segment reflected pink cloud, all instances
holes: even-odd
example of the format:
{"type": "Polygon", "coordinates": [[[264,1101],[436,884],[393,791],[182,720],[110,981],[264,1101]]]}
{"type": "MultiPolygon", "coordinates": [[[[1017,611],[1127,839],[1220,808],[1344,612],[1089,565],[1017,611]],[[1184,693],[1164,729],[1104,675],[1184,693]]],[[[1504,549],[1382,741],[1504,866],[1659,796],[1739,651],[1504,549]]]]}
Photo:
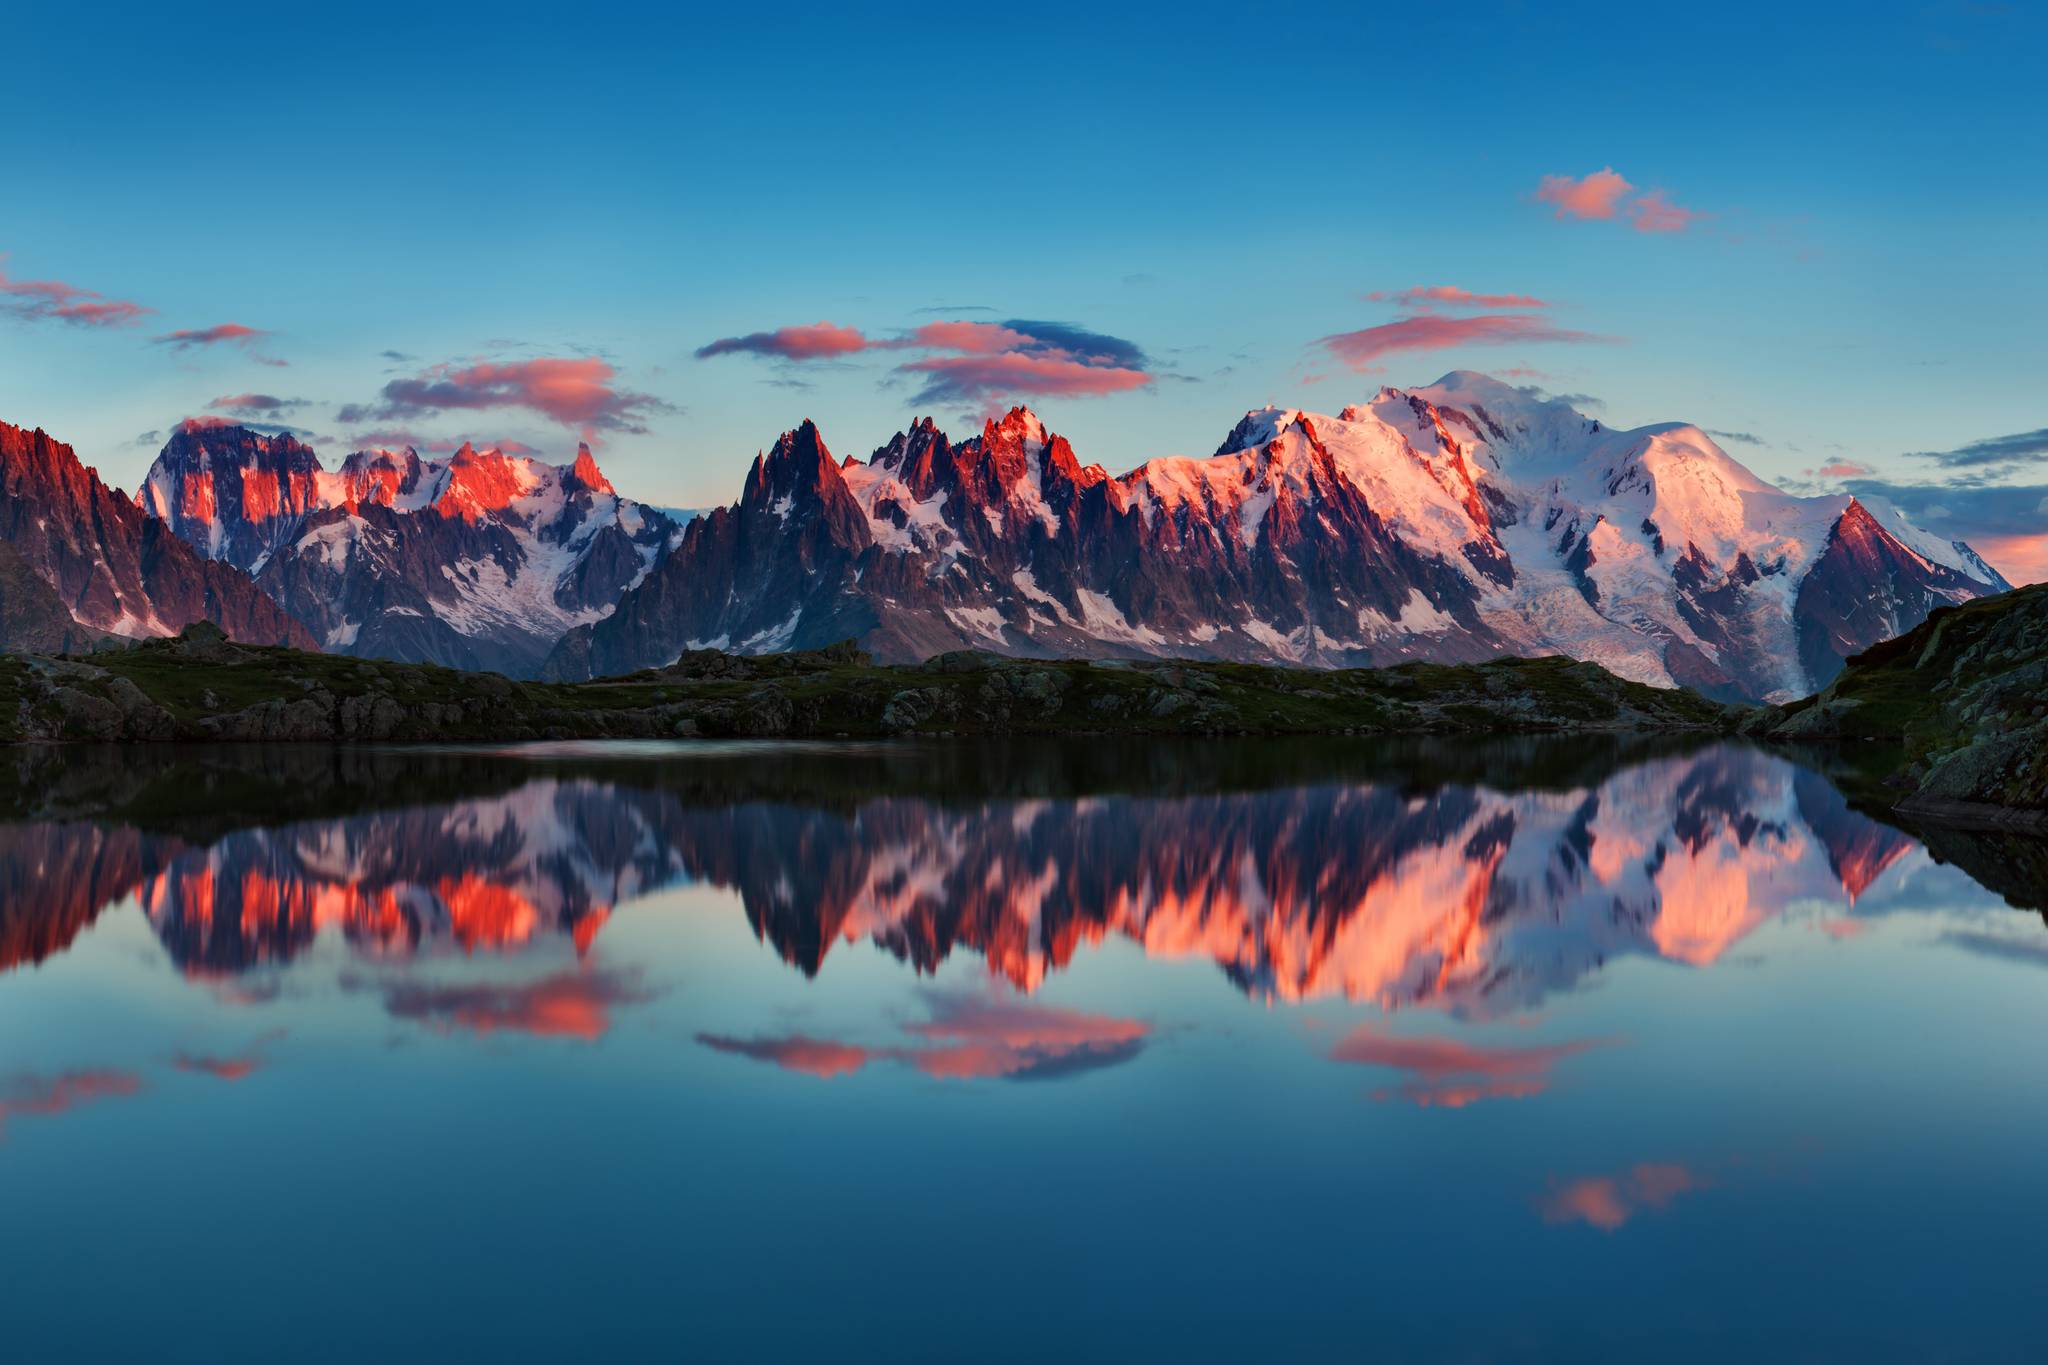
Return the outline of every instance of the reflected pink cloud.
{"type": "Polygon", "coordinates": [[[13,1118],[54,1116],[86,1104],[108,1099],[134,1096],[142,1087],[141,1077],[133,1071],[110,1069],[87,1069],[68,1072],[52,1077],[23,1076],[0,1085],[0,1135],[4,1133],[8,1121],[13,1118]]]}
{"type": "Polygon", "coordinates": [[[1538,1201],[1538,1211],[1547,1223],[1583,1222],[1602,1231],[1614,1232],[1640,1213],[1667,1209],[1680,1195],[1706,1188],[1706,1180],[1690,1167],[1675,1163],[1640,1163],[1625,1173],[1584,1177],[1559,1185],[1538,1201]]]}
{"type": "Polygon", "coordinates": [[[438,984],[395,979],[366,983],[360,978],[343,978],[344,988],[360,988],[366,984],[382,993],[386,1011],[394,1017],[424,1024],[443,1032],[462,1030],[486,1036],[502,1031],[595,1042],[608,1032],[615,1007],[652,1000],[654,993],[639,986],[638,973],[600,969],[572,969],[524,983],[438,984]]]}
{"type": "Polygon", "coordinates": [[[1137,1056],[1151,1031],[1145,1022],[1041,1005],[988,993],[931,992],[924,998],[931,1017],[925,1022],[905,1025],[903,1032],[924,1042],[907,1046],[866,1047],[800,1034],[746,1037],[699,1032],[697,1041],[714,1050],[822,1078],[849,1074],[874,1061],[900,1062],[938,1079],[1047,1079],[1115,1065],[1137,1056]]]}
{"type": "Polygon", "coordinates": [[[698,1042],[716,1051],[771,1063],[784,1069],[825,1079],[856,1072],[876,1055],[867,1049],[854,1045],[800,1035],[746,1038],[699,1032],[696,1036],[698,1042]]]}
{"type": "Polygon", "coordinates": [[[181,1053],[172,1058],[172,1065],[178,1070],[211,1076],[221,1080],[238,1081],[252,1074],[263,1062],[263,1057],[254,1054],[234,1057],[219,1057],[181,1053]]]}
{"type": "Polygon", "coordinates": [[[1375,1024],[1360,1024],[1335,1045],[1330,1054],[1332,1060],[1405,1072],[1405,1079],[1397,1089],[1374,1091],[1374,1100],[1398,1098],[1423,1107],[1459,1108],[1486,1099],[1527,1098],[1547,1090],[1555,1064],[1569,1057],[1606,1044],[1602,1039],[1529,1047],[1488,1047],[1442,1037],[1405,1037],[1387,1034],[1375,1024]]]}
{"type": "Polygon", "coordinates": [[[944,1077],[1016,1077],[1029,1074],[1051,1074],[1115,1063],[1135,1054],[1149,1033],[1149,1026],[1139,1021],[1033,1004],[992,994],[929,996],[932,1019],[907,1027],[907,1033],[945,1045],[915,1052],[910,1060],[927,1074],[944,1077]]]}

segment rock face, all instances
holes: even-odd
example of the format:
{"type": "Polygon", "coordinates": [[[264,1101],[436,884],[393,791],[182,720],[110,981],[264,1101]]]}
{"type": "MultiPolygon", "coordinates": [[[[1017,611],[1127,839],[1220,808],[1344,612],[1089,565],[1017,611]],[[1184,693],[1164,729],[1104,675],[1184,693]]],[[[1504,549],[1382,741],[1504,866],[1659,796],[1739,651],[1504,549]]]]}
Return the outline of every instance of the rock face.
{"type": "Polygon", "coordinates": [[[1929,608],[2003,590],[2009,585],[1964,545],[1939,542],[1888,509],[1841,497],[1797,498],[1766,485],[1692,425],[1613,431],[1557,402],[1462,371],[1422,390],[1389,389],[1332,417],[1275,408],[1246,414],[1210,458],[1158,458],[1119,478],[1079,461],[1068,443],[1020,408],[956,446],[926,418],[866,459],[835,461],[812,423],[784,434],[750,471],[740,502],[691,524],[677,549],[605,619],[569,632],[547,661],[542,676],[573,680],[665,665],[689,648],[768,652],[852,638],[886,661],[975,647],[1018,656],[1155,656],[1351,667],[1562,652],[1654,686],[1686,685],[1728,700],[1791,699],[1825,683],[1848,655],[1917,622],[1929,608]]]}
{"type": "Polygon", "coordinates": [[[213,621],[241,642],[317,647],[311,635],[259,589],[241,569],[199,555],[123,494],[108,487],[79,461],[72,449],[45,434],[0,423],[0,541],[9,551],[0,573],[7,583],[8,648],[48,648],[54,636],[63,647],[81,647],[100,635],[144,638],[171,635],[194,621],[213,621]],[[47,586],[47,596],[27,584],[24,574],[47,586]],[[73,625],[55,616],[53,601],[73,625]]]}
{"type": "Polygon", "coordinates": [[[152,514],[198,552],[242,567],[329,651],[530,676],[565,631],[603,616],[666,553],[679,528],[667,516],[619,496],[585,446],[567,467],[466,444],[443,461],[422,458],[414,449],[358,451],[330,474],[310,449],[287,436],[267,437],[237,426],[187,424],[176,432],[150,470],[143,499],[152,514]]]}
{"type": "Polygon", "coordinates": [[[1800,742],[1883,741],[1900,746],[1900,763],[1889,782],[1903,809],[1939,814],[1974,807],[1973,817],[2041,824],[2048,819],[2048,585],[2035,585],[1992,598],[1935,611],[1916,628],[1853,657],[1825,689],[1811,698],[1756,714],[1744,723],[1746,730],[1775,739],[1800,742]]]}

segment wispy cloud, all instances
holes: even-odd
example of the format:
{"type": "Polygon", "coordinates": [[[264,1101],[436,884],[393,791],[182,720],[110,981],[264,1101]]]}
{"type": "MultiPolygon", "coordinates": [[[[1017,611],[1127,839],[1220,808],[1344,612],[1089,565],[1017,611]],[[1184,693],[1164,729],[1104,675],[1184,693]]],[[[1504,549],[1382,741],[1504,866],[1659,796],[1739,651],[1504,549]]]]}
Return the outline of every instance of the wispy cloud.
{"type": "Polygon", "coordinates": [[[1626,212],[1632,226],[1637,232],[1656,233],[1672,233],[1685,231],[1694,223],[1708,217],[1704,213],[1681,206],[1671,199],[1666,191],[1660,189],[1650,191],[1629,203],[1626,212]]]}
{"type": "Polygon", "coordinates": [[[816,323],[791,326],[718,339],[697,349],[694,354],[700,360],[724,355],[745,354],[799,361],[850,355],[868,349],[871,343],[859,329],[821,321],[816,323]]]}
{"type": "Polygon", "coordinates": [[[582,433],[587,442],[601,432],[646,433],[652,415],[674,411],[672,406],[651,395],[617,387],[614,366],[597,357],[554,357],[506,362],[451,362],[384,384],[377,402],[344,405],[336,415],[343,424],[400,421],[451,411],[510,409],[529,410],[582,433]]]}
{"type": "Polygon", "coordinates": [[[1947,451],[1924,451],[1908,452],[1912,457],[1930,459],[1948,468],[1970,468],[2033,463],[2048,458],[2048,427],[2029,431],[1981,439],[1947,451]]]}
{"type": "Polygon", "coordinates": [[[269,335],[263,330],[231,322],[198,329],[180,329],[151,338],[154,342],[181,350],[222,344],[251,345],[269,335]]]}
{"type": "Polygon", "coordinates": [[[1558,327],[1544,318],[1527,314],[1484,314],[1461,316],[1424,313],[1402,317],[1392,322],[1324,337],[1318,342],[1333,358],[1354,369],[1365,370],[1381,357],[1395,353],[1444,349],[1461,346],[1524,343],[1595,343],[1613,340],[1586,332],[1558,327]]]}
{"type": "Polygon", "coordinates": [[[256,416],[282,412],[303,406],[305,400],[284,398],[267,394],[250,392],[216,397],[207,404],[208,409],[244,416],[256,416]]]}
{"type": "Polygon", "coordinates": [[[84,327],[117,327],[131,325],[153,310],[133,302],[109,298],[95,291],[56,280],[24,280],[12,278],[0,268],[0,314],[24,320],[51,320],[84,327]]]}
{"type": "Polygon", "coordinates": [[[1374,291],[1365,296],[1368,301],[1392,303],[1408,309],[1422,310],[1438,307],[1499,309],[1524,309],[1545,308],[1549,306],[1545,300],[1523,294],[1480,294],[1455,286],[1416,286],[1396,291],[1374,291]]]}
{"type": "Polygon", "coordinates": [[[977,402],[1028,396],[1094,396],[1140,389],[1156,381],[1147,355],[1135,342],[1066,322],[1018,318],[1000,322],[955,319],[928,323],[892,336],[870,337],[858,328],[825,321],[721,338],[696,349],[697,359],[743,354],[794,364],[843,359],[868,352],[922,351],[930,354],[895,365],[889,377],[917,381],[916,403],[977,402]]]}
{"type": "Polygon", "coordinates": [[[1011,352],[992,356],[933,357],[900,366],[899,373],[921,376],[924,382],[913,400],[918,403],[963,402],[975,403],[1021,396],[1101,396],[1145,387],[1153,382],[1152,374],[1126,367],[1100,365],[1063,356],[1011,352]]]}

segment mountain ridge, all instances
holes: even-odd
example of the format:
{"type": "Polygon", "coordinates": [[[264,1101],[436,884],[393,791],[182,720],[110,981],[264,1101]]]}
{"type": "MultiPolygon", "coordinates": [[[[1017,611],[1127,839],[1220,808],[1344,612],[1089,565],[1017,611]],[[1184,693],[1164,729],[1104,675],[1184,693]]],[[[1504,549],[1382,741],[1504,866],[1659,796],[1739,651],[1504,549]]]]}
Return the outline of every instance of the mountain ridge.
{"type": "Polygon", "coordinates": [[[144,480],[145,505],[198,553],[242,567],[329,651],[529,676],[566,629],[602,615],[665,554],[677,528],[666,514],[619,496],[585,444],[566,466],[466,442],[443,459],[423,457],[415,448],[357,450],[330,473],[311,449],[288,435],[267,436],[234,424],[186,422],[175,430],[144,480]]]}
{"type": "Polygon", "coordinates": [[[100,637],[144,638],[171,635],[196,621],[212,621],[243,642],[314,648],[312,636],[240,571],[195,554],[125,494],[108,486],[68,446],[45,433],[0,422],[0,541],[7,545],[12,586],[6,593],[7,637],[0,645],[12,649],[62,642],[71,648],[100,637]]]}
{"type": "Polygon", "coordinates": [[[963,647],[1033,658],[1112,654],[1346,667],[1558,653],[1599,662],[1632,681],[1691,687],[1726,700],[1788,700],[1826,684],[1845,656],[1918,623],[1928,611],[2010,586],[1966,545],[1939,542],[1887,507],[1847,496],[1800,498],[1768,485],[1687,422],[1615,431],[1569,407],[1467,371],[1430,386],[1381,392],[1332,416],[1276,407],[1247,412],[1210,457],[1161,456],[1113,477],[1020,406],[957,445],[924,417],[864,459],[835,460],[809,420],[757,456],[739,501],[692,523],[669,557],[605,619],[569,631],[542,667],[542,676],[570,680],[660,666],[692,647],[762,652],[853,638],[885,660],[904,661],[963,647]]]}

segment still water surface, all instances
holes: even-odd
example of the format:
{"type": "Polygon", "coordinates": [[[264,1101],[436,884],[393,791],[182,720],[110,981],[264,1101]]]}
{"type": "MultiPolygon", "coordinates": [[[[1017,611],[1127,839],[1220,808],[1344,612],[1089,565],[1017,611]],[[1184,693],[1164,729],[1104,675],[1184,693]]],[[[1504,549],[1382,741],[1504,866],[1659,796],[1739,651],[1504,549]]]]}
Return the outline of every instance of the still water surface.
{"type": "Polygon", "coordinates": [[[2048,1314],[2038,1280],[2047,1227],[2048,857],[2018,837],[1902,830],[1859,813],[1819,774],[1738,745],[1674,752],[1567,741],[1510,745],[554,746],[500,753],[291,750],[44,756],[14,779],[17,819],[0,825],[0,1285],[11,1361],[588,1360],[2039,1360],[2048,1314]]]}

